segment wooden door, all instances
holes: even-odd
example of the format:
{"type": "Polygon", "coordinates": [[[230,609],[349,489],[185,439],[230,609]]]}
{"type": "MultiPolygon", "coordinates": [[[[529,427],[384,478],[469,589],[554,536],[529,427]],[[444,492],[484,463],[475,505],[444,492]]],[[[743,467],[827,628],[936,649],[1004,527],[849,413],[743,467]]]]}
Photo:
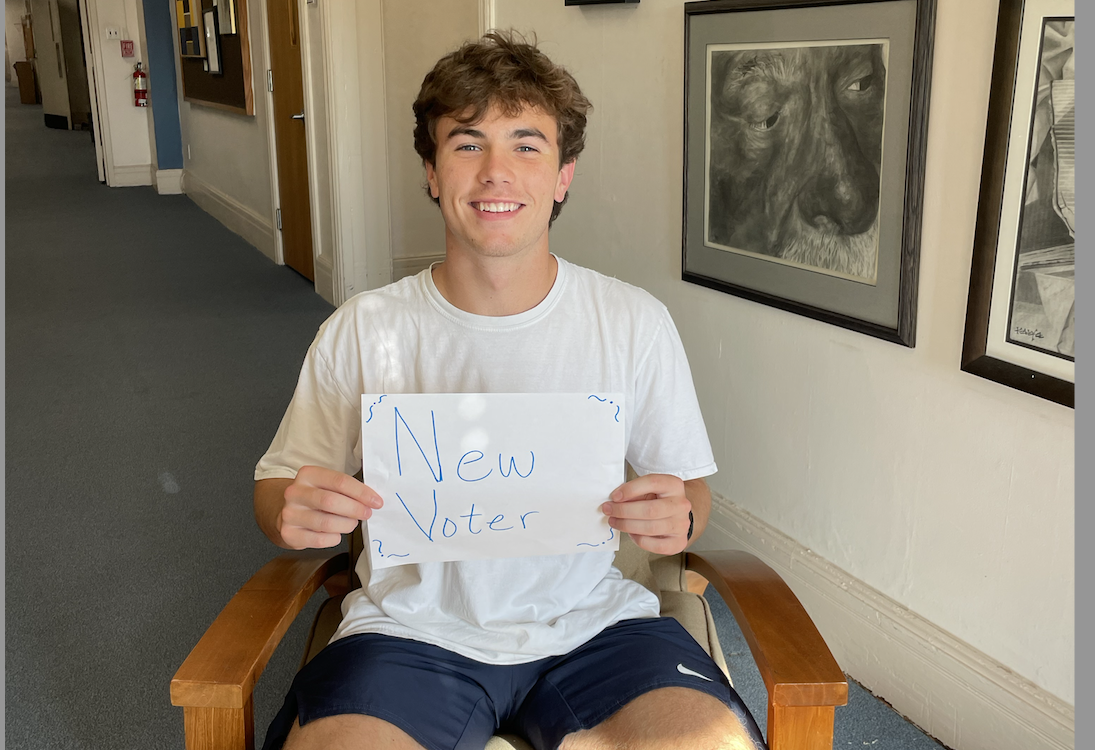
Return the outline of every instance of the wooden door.
{"type": "Polygon", "coordinates": [[[304,107],[300,25],[296,0],[267,0],[273,91],[273,112],[275,129],[282,243],[285,263],[310,280],[314,281],[312,237],[304,107]]]}

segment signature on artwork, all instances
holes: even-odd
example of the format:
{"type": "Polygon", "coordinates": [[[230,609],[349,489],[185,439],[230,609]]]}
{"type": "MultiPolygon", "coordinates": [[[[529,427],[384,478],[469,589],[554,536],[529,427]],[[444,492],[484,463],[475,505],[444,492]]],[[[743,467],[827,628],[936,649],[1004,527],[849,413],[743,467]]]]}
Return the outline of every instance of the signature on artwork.
{"type": "Polygon", "coordinates": [[[1020,326],[1015,326],[1014,333],[1017,336],[1026,336],[1035,339],[1043,339],[1045,338],[1041,330],[1028,328],[1020,326]]]}

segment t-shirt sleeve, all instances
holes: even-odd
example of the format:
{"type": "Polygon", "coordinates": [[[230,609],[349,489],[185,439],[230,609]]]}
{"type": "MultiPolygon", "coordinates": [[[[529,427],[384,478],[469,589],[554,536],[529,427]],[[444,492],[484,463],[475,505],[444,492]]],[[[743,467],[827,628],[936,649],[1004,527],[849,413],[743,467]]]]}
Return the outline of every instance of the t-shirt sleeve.
{"type": "Polygon", "coordinates": [[[294,478],[302,466],[316,465],[354,475],[360,468],[360,398],[354,399],[342,388],[320,346],[324,334],[322,330],[307,353],[294,394],[267,453],[259,461],[255,470],[255,479],[278,478],[294,478]]]}
{"type": "Polygon", "coordinates": [[[714,474],[717,469],[685,352],[677,330],[667,310],[663,306],[659,323],[649,349],[639,362],[634,391],[633,426],[627,451],[627,460],[638,475],[657,473],[674,475],[684,480],[700,478],[714,474]]]}

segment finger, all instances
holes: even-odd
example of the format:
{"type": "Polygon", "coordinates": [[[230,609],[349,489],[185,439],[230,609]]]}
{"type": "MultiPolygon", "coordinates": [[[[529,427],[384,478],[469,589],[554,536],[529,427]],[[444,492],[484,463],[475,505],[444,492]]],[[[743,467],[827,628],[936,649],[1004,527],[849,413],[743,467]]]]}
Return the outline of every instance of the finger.
{"type": "Polygon", "coordinates": [[[612,528],[634,535],[651,536],[666,536],[683,537],[687,535],[688,526],[687,519],[682,524],[678,518],[651,520],[642,520],[610,518],[609,523],[612,528]]]}
{"type": "Polygon", "coordinates": [[[636,545],[649,552],[660,555],[669,555],[676,554],[684,550],[687,542],[681,537],[665,537],[634,535],[632,538],[636,545]]]}
{"type": "Polygon", "coordinates": [[[359,520],[364,520],[371,515],[372,507],[335,491],[322,489],[306,485],[293,484],[284,491],[288,507],[293,505],[359,520]]]}
{"type": "Polygon", "coordinates": [[[664,474],[648,474],[625,483],[616,488],[610,495],[610,499],[616,502],[628,502],[649,495],[664,496],[674,494],[684,495],[684,482],[676,476],[664,474]]]}
{"type": "Polygon", "coordinates": [[[292,549],[320,549],[334,547],[340,544],[342,540],[342,534],[321,533],[293,526],[285,526],[281,531],[282,540],[292,549]]]}
{"type": "Polygon", "coordinates": [[[383,506],[383,500],[374,490],[355,478],[344,473],[316,466],[305,466],[298,472],[295,483],[319,489],[331,491],[350,498],[370,507],[377,508],[383,506]]]}
{"type": "Polygon", "coordinates": [[[611,518],[657,519],[671,517],[679,511],[675,503],[655,497],[643,498],[645,499],[612,503],[614,502],[605,503],[602,507],[602,511],[611,518]]]}
{"type": "Polygon", "coordinates": [[[284,524],[313,532],[325,534],[345,534],[353,532],[361,521],[353,518],[316,511],[297,506],[293,508],[287,508],[283,516],[284,524]]]}

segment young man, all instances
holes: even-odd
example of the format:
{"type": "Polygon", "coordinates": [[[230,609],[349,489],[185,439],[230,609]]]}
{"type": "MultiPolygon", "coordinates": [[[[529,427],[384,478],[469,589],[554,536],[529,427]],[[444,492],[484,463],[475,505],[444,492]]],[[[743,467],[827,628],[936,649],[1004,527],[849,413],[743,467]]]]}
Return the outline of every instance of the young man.
{"type": "MultiPolygon", "coordinates": [[[[293,549],[334,546],[384,502],[372,489],[350,476],[361,467],[359,394],[414,392],[624,392],[627,459],[640,477],[617,488],[602,505],[611,525],[651,552],[677,554],[704,529],[711,505],[703,478],[716,470],[680,339],[665,307],[639,289],[568,263],[548,251],[548,229],[565,200],[583,144],[588,103],[573,78],[533,47],[506,35],[491,34],[443,58],[425,78],[416,105],[416,148],[424,160],[430,196],[439,204],[445,223],[446,260],[419,275],[352,298],[323,324],[305,360],[296,392],[270,449],[256,467],[255,510],[259,526],[278,545],[293,549]]],[[[763,747],[758,730],[718,667],[675,620],[660,618],[656,597],[612,568],[614,552],[592,551],[570,555],[407,565],[372,571],[366,554],[355,565],[364,586],[345,599],[343,620],[331,643],[300,672],[266,739],[266,748],[409,748],[480,750],[497,730],[520,734],[540,750],[626,747],[701,750],[763,747]]]]}

